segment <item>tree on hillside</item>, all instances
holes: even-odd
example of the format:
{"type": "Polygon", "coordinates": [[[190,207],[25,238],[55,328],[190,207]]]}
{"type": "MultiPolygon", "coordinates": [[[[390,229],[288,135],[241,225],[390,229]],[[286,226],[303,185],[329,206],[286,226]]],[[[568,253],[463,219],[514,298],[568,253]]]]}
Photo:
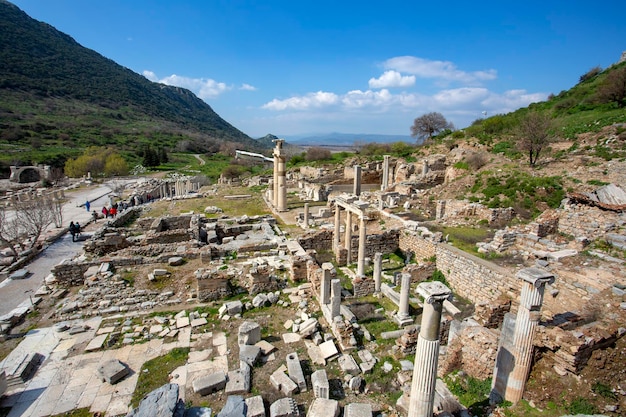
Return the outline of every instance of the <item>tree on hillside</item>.
{"type": "Polygon", "coordinates": [[[530,166],[535,166],[542,149],[551,141],[550,130],[552,126],[552,122],[549,116],[543,113],[534,111],[526,114],[520,121],[520,123],[516,130],[517,143],[519,148],[528,154],[530,166]]]}
{"type": "Polygon", "coordinates": [[[430,140],[436,134],[446,129],[454,129],[452,123],[448,122],[442,114],[437,112],[430,112],[414,119],[413,125],[411,127],[411,136],[421,139],[425,139],[430,140]]]}
{"type": "Polygon", "coordinates": [[[607,74],[606,78],[600,87],[599,86],[598,94],[600,101],[607,103],[615,102],[620,108],[626,106],[626,66],[625,66],[618,69],[614,70],[607,74]]]}
{"type": "Polygon", "coordinates": [[[81,177],[90,173],[95,177],[102,175],[126,175],[123,173],[128,171],[125,160],[112,148],[103,148],[94,146],[86,149],[82,155],[75,159],[70,159],[66,161],[64,170],[66,175],[74,178],[81,177]]]}

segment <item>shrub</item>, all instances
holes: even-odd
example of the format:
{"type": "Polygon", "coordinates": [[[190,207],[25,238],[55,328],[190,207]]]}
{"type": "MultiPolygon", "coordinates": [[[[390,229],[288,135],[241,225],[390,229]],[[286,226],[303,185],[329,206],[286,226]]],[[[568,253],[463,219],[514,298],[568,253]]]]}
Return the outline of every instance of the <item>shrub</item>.
{"type": "Polygon", "coordinates": [[[307,150],[306,155],[306,161],[313,161],[326,160],[331,159],[332,154],[330,150],[325,148],[317,147],[312,147],[307,150]]]}
{"type": "Polygon", "coordinates": [[[602,68],[599,66],[597,66],[592,68],[584,74],[580,76],[579,81],[579,83],[582,83],[586,81],[590,80],[595,77],[602,72],[602,68]]]}

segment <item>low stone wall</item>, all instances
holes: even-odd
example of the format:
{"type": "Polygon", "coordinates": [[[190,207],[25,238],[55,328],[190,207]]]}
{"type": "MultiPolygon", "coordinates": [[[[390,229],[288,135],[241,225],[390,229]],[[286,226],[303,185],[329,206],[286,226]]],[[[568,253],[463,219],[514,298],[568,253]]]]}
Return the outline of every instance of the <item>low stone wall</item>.
{"type": "Polygon", "coordinates": [[[322,230],[312,233],[308,233],[298,238],[298,243],[306,250],[324,251],[328,251],[332,250],[333,238],[334,230],[322,230]]]}
{"type": "Polygon", "coordinates": [[[404,230],[399,233],[399,248],[404,252],[410,251],[414,253],[416,261],[421,261],[432,258],[436,255],[436,250],[437,244],[420,236],[418,232],[410,230],[404,230]]]}
{"type": "Polygon", "coordinates": [[[353,295],[356,297],[364,297],[368,295],[373,294],[375,290],[375,283],[373,278],[365,277],[358,277],[352,280],[353,290],[353,295]]]}

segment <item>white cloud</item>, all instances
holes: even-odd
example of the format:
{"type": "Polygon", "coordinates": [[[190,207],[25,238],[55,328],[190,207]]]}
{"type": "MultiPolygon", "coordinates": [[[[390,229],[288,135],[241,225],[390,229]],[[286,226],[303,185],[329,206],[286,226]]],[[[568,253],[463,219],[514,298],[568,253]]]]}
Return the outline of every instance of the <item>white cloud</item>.
{"type": "Polygon", "coordinates": [[[185,88],[190,90],[200,98],[204,100],[214,98],[227,91],[233,88],[224,83],[218,82],[212,79],[196,78],[185,77],[174,74],[164,78],[159,79],[155,73],[145,69],[142,74],[151,81],[173,86],[185,88]]]}
{"type": "Polygon", "coordinates": [[[416,76],[402,76],[399,72],[391,70],[387,70],[378,78],[371,78],[369,81],[369,88],[378,88],[401,87],[407,87],[411,86],[415,84],[416,76]]]}
{"type": "Polygon", "coordinates": [[[327,92],[319,91],[314,93],[309,93],[305,96],[293,97],[283,100],[275,99],[263,105],[262,108],[270,110],[285,110],[289,109],[304,110],[315,108],[321,108],[336,104],[339,102],[339,96],[333,93],[327,92]]]}
{"type": "Polygon", "coordinates": [[[544,93],[528,93],[526,90],[519,89],[505,91],[503,94],[491,94],[480,102],[486,108],[493,109],[497,109],[497,111],[491,114],[500,113],[506,113],[511,112],[519,108],[527,106],[532,103],[543,101],[547,99],[548,94],[544,93]]]}
{"type": "Polygon", "coordinates": [[[468,87],[463,88],[443,90],[433,95],[434,101],[443,107],[450,108],[454,108],[463,105],[479,102],[490,96],[490,92],[486,88],[468,87]]]}
{"type": "Polygon", "coordinates": [[[404,73],[413,74],[422,78],[432,78],[465,83],[477,83],[481,81],[487,81],[497,78],[497,71],[493,69],[469,72],[458,69],[455,64],[449,61],[434,61],[411,56],[402,56],[388,59],[383,64],[384,69],[396,70],[404,73]]]}
{"type": "Polygon", "coordinates": [[[257,88],[253,86],[246,83],[243,83],[239,88],[240,90],[251,91],[256,91],[257,89],[257,88]]]}
{"type": "Polygon", "coordinates": [[[144,70],[143,73],[144,77],[145,77],[149,80],[154,82],[158,81],[158,78],[154,72],[148,70],[144,70]]]}

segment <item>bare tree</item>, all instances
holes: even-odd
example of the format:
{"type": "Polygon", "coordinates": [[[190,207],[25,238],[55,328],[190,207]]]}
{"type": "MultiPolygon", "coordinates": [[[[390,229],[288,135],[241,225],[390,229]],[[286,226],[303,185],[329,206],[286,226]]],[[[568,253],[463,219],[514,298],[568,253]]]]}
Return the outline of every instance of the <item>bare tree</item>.
{"type": "Polygon", "coordinates": [[[550,130],[552,126],[552,122],[549,116],[543,113],[534,111],[528,113],[521,120],[516,132],[518,143],[518,147],[523,151],[528,153],[530,167],[535,165],[542,150],[551,140],[551,134],[550,130]]]}
{"type": "Polygon", "coordinates": [[[18,254],[18,249],[23,249],[21,243],[22,237],[23,237],[19,227],[17,219],[14,217],[10,219],[5,206],[0,206],[0,243],[4,247],[8,248],[13,256],[14,262],[17,258],[18,254]]]}
{"type": "Polygon", "coordinates": [[[53,207],[50,199],[44,198],[15,203],[15,217],[20,229],[24,231],[25,236],[29,239],[31,248],[36,245],[39,238],[47,228],[54,222],[55,216],[53,207]]]}
{"type": "Polygon", "coordinates": [[[425,138],[428,140],[432,139],[432,136],[446,129],[453,129],[454,127],[452,123],[448,122],[442,114],[437,112],[430,112],[414,119],[413,125],[411,127],[411,136],[421,139],[425,138]]]}

